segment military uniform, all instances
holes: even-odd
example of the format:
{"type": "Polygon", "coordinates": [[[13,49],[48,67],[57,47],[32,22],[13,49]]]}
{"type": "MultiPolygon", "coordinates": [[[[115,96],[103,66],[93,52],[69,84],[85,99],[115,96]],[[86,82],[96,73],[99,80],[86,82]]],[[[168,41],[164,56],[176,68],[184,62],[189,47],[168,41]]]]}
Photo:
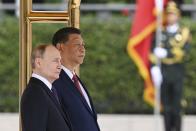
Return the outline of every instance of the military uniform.
{"type": "Polygon", "coordinates": [[[185,71],[184,69],[184,65],[185,53],[186,55],[189,48],[189,43],[188,45],[187,39],[189,32],[187,28],[179,28],[177,32],[173,33],[170,33],[166,31],[163,32],[162,41],[162,47],[166,49],[167,53],[167,57],[161,60],[161,69],[163,80],[161,86],[161,98],[163,106],[163,110],[165,121],[165,125],[166,131],[171,131],[172,127],[177,129],[174,131],[180,131],[181,123],[181,103],[184,75],[185,71]]]}
{"type": "Polygon", "coordinates": [[[164,117],[165,129],[167,131],[180,131],[181,129],[181,103],[183,88],[184,72],[185,74],[184,64],[187,52],[188,52],[189,48],[189,29],[185,27],[180,27],[178,23],[176,23],[173,30],[170,30],[167,25],[163,30],[162,33],[162,38],[161,43],[159,46],[167,52],[166,56],[162,58],[157,58],[156,54],[151,54],[150,58],[152,62],[156,64],[157,59],[159,59],[161,63],[161,72],[162,76],[161,91],[161,100],[163,107],[163,113],[164,117]]]}

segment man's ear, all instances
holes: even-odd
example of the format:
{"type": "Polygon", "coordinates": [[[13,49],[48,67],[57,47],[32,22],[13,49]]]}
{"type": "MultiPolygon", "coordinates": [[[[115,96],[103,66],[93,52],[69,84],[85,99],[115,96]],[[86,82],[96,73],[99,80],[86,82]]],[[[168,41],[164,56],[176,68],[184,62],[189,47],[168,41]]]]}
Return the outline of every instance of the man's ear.
{"type": "Polygon", "coordinates": [[[63,49],[62,45],[63,47],[63,45],[59,43],[57,43],[56,48],[60,51],[64,50],[63,49]]]}
{"type": "Polygon", "coordinates": [[[36,58],[35,61],[35,67],[37,67],[37,68],[41,67],[41,58],[36,58]]]}

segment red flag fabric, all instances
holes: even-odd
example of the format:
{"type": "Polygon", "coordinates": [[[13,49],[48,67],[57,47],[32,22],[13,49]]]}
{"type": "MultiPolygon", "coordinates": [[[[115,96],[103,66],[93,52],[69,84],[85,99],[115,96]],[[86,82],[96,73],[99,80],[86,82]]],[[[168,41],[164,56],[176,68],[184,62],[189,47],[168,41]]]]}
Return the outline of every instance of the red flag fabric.
{"type": "Polygon", "coordinates": [[[155,93],[149,70],[150,63],[149,59],[149,55],[152,41],[153,37],[153,32],[155,31],[156,27],[156,17],[155,4],[155,0],[137,0],[136,9],[134,19],[131,30],[131,34],[128,41],[127,50],[129,55],[133,60],[136,64],[139,70],[139,72],[144,80],[145,86],[144,90],[144,94],[143,96],[145,101],[151,105],[154,106],[155,93]]]}

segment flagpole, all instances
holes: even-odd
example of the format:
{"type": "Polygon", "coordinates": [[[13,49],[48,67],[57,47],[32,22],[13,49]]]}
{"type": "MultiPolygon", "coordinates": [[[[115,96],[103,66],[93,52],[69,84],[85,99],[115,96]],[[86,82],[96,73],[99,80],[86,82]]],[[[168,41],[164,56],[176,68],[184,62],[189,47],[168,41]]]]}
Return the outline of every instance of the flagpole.
{"type": "MultiPolygon", "coordinates": [[[[161,40],[162,34],[162,18],[163,4],[163,0],[155,0],[156,10],[157,14],[156,19],[157,20],[156,25],[156,47],[160,47],[161,40]]],[[[161,84],[157,85],[156,84],[155,91],[155,106],[154,111],[155,123],[155,127],[154,131],[159,131],[160,129],[160,122],[159,124],[160,116],[160,107],[161,101],[160,103],[161,99],[160,97],[161,89],[161,84]]],[[[157,66],[160,68],[161,68],[161,62],[159,58],[158,61],[156,65],[157,66]]]]}

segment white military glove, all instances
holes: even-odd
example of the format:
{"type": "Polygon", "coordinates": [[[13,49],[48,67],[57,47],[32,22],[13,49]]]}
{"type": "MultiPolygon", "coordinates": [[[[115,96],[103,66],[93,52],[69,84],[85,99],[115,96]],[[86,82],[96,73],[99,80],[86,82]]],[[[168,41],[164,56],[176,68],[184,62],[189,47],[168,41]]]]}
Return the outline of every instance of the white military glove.
{"type": "Polygon", "coordinates": [[[162,79],[163,81],[161,70],[159,66],[153,66],[152,68],[151,66],[150,73],[151,71],[152,80],[156,88],[157,87],[161,87],[162,79]]]}
{"type": "Polygon", "coordinates": [[[154,55],[160,59],[165,58],[167,55],[168,54],[166,49],[160,47],[156,47],[153,51],[154,55]]]}

